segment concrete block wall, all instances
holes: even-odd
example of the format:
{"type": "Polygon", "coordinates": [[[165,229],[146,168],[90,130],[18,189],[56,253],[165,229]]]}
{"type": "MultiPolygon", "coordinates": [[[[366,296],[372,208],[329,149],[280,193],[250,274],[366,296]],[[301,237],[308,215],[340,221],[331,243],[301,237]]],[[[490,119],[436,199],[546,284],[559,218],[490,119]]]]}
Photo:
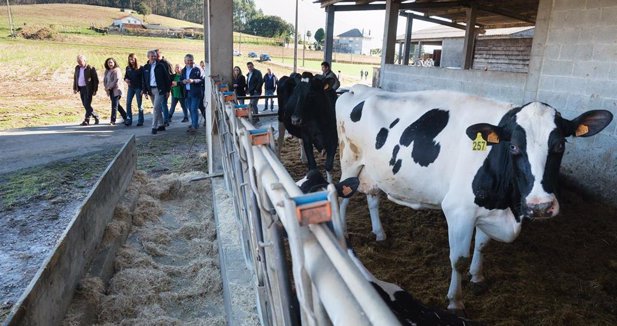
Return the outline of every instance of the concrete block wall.
{"type": "MultiPolygon", "coordinates": [[[[617,119],[617,1],[609,0],[541,0],[538,15],[547,18],[544,35],[535,35],[544,39],[543,54],[540,59],[538,85],[535,91],[535,99],[549,103],[560,111],[565,118],[571,119],[590,109],[605,109],[611,111],[617,119]]],[[[563,162],[562,172],[577,184],[588,191],[617,204],[617,123],[614,121],[600,134],[590,138],[575,138],[569,140],[563,162]]]]}
{"type": "Polygon", "coordinates": [[[386,65],[382,71],[383,77],[381,83],[381,87],[386,90],[400,92],[405,91],[428,90],[445,89],[477,95],[517,104],[522,104],[525,86],[526,74],[491,71],[471,70],[449,69],[394,65],[386,65]]]}

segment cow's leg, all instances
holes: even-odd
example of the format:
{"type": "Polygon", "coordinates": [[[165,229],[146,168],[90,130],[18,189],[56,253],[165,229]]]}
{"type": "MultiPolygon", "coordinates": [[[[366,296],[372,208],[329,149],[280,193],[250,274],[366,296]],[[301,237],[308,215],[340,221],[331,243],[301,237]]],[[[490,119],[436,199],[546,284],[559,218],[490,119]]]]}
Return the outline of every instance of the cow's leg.
{"type": "Polygon", "coordinates": [[[286,130],[284,124],[284,123],[279,121],[278,126],[278,130],[277,149],[277,156],[280,160],[280,154],[284,143],[284,139],[286,130]]]}
{"type": "Polygon", "coordinates": [[[350,199],[348,198],[343,198],[340,204],[339,209],[339,213],[342,224],[343,233],[346,237],[347,232],[346,227],[346,209],[349,203],[350,199]]]}
{"type": "Polygon", "coordinates": [[[464,308],[462,289],[462,276],[466,271],[467,266],[469,263],[469,254],[472,236],[475,225],[474,220],[469,217],[474,214],[460,209],[449,210],[444,206],[444,212],[446,216],[448,227],[448,233],[450,252],[449,256],[452,270],[451,275],[451,280],[447,296],[449,302],[448,309],[457,312],[463,312],[464,308]]]}
{"type": "Polygon", "coordinates": [[[383,230],[379,215],[379,194],[367,194],[367,201],[369,209],[370,218],[371,218],[372,231],[375,235],[377,241],[382,241],[386,239],[385,233],[383,230]]]}
{"type": "Polygon", "coordinates": [[[317,169],[317,164],[314,155],[313,150],[313,146],[310,140],[310,139],[303,137],[302,141],[303,145],[302,147],[304,150],[309,170],[316,169],[317,169]]]}
{"type": "Polygon", "coordinates": [[[333,170],[334,162],[336,151],[338,145],[338,141],[331,141],[329,147],[326,151],[326,157],[325,166],[327,178],[328,183],[333,183],[331,172],[333,170]]]}
{"type": "Polygon", "coordinates": [[[477,294],[484,292],[487,288],[484,277],[483,272],[483,256],[482,251],[486,244],[489,242],[490,238],[487,234],[483,232],[480,228],[476,227],[475,242],[473,255],[470,270],[471,277],[472,291],[477,294]]]}
{"type": "Polygon", "coordinates": [[[300,158],[302,163],[306,164],[308,163],[307,156],[306,152],[304,148],[304,143],[302,139],[299,139],[300,151],[300,158]]]}

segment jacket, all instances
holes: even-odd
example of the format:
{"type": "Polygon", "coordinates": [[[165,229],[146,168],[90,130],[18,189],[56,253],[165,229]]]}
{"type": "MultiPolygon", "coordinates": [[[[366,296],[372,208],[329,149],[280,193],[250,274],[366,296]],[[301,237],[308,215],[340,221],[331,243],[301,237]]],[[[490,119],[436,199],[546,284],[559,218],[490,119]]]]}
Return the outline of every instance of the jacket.
{"type": "Polygon", "coordinates": [[[274,91],[276,88],[276,84],[277,80],[276,76],[272,73],[271,74],[265,73],[267,74],[263,77],[265,90],[270,90],[274,91]]]}
{"type": "Polygon", "coordinates": [[[108,89],[111,95],[112,93],[114,97],[122,96],[124,87],[124,81],[120,78],[121,74],[121,69],[118,67],[112,69],[106,70],[104,78],[104,86],[107,91],[108,89]]]}
{"type": "Polygon", "coordinates": [[[234,80],[232,76],[232,84],[233,90],[237,95],[238,96],[246,96],[246,86],[247,88],[246,82],[246,78],[242,75],[237,75],[239,76],[235,79],[234,80]],[[233,86],[233,85],[238,85],[234,87],[233,86]]]}
{"type": "MultiPolygon", "coordinates": [[[[154,68],[155,79],[157,85],[157,89],[160,95],[165,95],[171,91],[171,77],[168,70],[168,66],[165,64],[163,64],[159,61],[157,61],[154,68]]],[[[142,75],[143,91],[151,95],[152,95],[151,87],[150,82],[150,72],[152,64],[148,63],[142,67],[143,73],[142,75]]]]}
{"type": "Polygon", "coordinates": [[[142,77],[143,71],[141,65],[138,69],[134,69],[127,65],[124,77],[125,80],[129,80],[129,85],[128,85],[130,88],[141,89],[143,88],[142,83],[142,77]]]}
{"type": "Polygon", "coordinates": [[[254,69],[249,80],[247,76],[247,91],[248,95],[261,95],[262,91],[262,87],[263,81],[262,75],[260,71],[256,69],[254,69]]]}
{"type": "Polygon", "coordinates": [[[334,85],[332,87],[333,90],[337,90],[340,86],[340,83],[335,73],[330,70],[324,75],[324,79],[327,78],[333,78],[335,81],[334,85]]]}
{"type": "MultiPolygon", "coordinates": [[[[84,77],[86,82],[86,86],[90,94],[94,96],[97,91],[99,82],[97,73],[95,68],[87,64],[84,71],[84,77]]],[[[78,64],[75,68],[74,77],[73,90],[77,92],[79,90],[78,85],[78,80],[80,71],[80,67],[78,64]]]]}
{"type": "Polygon", "coordinates": [[[187,79],[186,75],[187,67],[183,68],[181,72],[181,80],[188,79],[193,79],[193,84],[189,84],[189,90],[186,90],[186,85],[182,84],[185,91],[186,96],[196,97],[201,98],[204,93],[203,81],[204,83],[204,75],[201,69],[198,65],[194,65],[190,72],[190,74],[187,79]]]}
{"type": "Polygon", "coordinates": [[[173,77],[173,81],[177,82],[176,86],[172,86],[171,89],[172,97],[175,98],[180,99],[185,97],[185,91],[184,84],[181,83],[182,78],[182,74],[175,74],[173,77]]]}

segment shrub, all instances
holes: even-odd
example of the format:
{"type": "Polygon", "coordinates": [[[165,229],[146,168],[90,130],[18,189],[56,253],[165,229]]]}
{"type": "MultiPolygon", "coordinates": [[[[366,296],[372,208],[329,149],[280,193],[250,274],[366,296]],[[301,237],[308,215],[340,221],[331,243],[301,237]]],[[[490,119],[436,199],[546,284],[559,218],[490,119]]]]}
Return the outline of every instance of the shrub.
{"type": "Polygon", "coordinates": [[[40,40],[54,40],[58,39],[59,33],[52,27],[42,26],[31,25],[33,26],[25,26],[18,31],[18,36],[25,39],[40,40]]]}

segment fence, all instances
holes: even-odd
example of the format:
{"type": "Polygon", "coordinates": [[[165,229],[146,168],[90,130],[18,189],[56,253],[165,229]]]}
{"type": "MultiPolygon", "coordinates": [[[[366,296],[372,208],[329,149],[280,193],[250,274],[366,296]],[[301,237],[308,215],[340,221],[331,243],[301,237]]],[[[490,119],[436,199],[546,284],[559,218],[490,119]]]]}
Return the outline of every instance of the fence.
{"type": "Polygon", "coordinates": [[[251,113],[235,104],[236,99],[233,93],[221,91],[227,88],[217,80],[213,80],[215,120],[213,124],[219,135],[226,186],[233,197],[235,214],[241,233],[246,265],[255,273],[257,293],[257,308],[263,325],[399,325],[398,321],[347,255],[342,224],[338,212],[338,200],[334,187],[330,184],[325,192],[308,195],[303,194],[275,154],[273,129],[257,129],[250,123],[251,113]],[[324,224],[306,223],[314,217],[323,217],[323,213],[331,216],[334,232],[324,224]],[[330,214],[318,207],[329,207],[330,214]],[[286,254],[291,257],[290,263],[286,258],[286,254]]]}

